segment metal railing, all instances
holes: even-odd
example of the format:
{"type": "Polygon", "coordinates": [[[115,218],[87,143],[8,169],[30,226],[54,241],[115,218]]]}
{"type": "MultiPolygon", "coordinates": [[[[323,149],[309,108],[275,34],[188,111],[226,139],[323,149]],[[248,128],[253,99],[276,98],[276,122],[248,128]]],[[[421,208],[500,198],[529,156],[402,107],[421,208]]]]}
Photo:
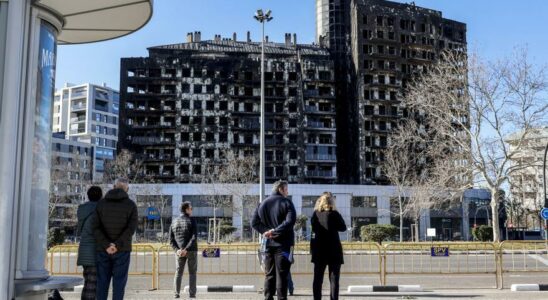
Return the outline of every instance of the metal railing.
{"type": "Polygon", "coordinates": [[[392,243],[384,245],[383,262],[383,284],[386,285],[388,275],[433,274],[494,274],[496,288],[500,286],[497,278],[498,270],[497,245],[492,243],[468,242],[424,242],[422,243],[392,243]],[[439,256],[435,256],[431,251],[442,251],[444,253],[438,252],[439,256]]]}
{"type": "Polygon", "coordinates": [[[498,246],[499,264],[500,269],[499,271],[501,287],[504,287],[504,273],[511,273],[534,272],[548,272],[548,243],[545,241],[504,241],[498,246]]]}
{"type": "MultiPolygon", "coordinates": [[[[82,275],[83,270],[81,266],[77,266],[78,244],[74,244],[72,245],[60,245],[52,247],[48,252],[48,269],[51,275],[82,275]]],[[[151,276],[151,281],[152,289],[158,289],[157,273],[156,256],[157,252],[155,248],[149,244],[134,244],[132,248],[130,259],[129,276],[151,276]]]]}
{"type": "MultiPolygon", "coordinates": [[[[504,274],[526,272],[548,273],[548,244],[544,241],[507,241],[500,243],[476,242],[452,242],[388,243],[381,245],[372,242],[358,243],[342,242],[345,263],[341,269],[342,274],[378,275],[380,285],[387,285],[390,276],[397,275],[482,275],[493,276],[496,288],[503,288],[504,274]],[[433,255],[432,251],[437,251],[438,255],[433,255]]],[[[259,245],[247,243],[199,245],[198,262],[198,273],[202,275],[263,275],[258,256],[259,245]],[[202,257],[202,251],[207,248],[220,248],[220,257],[202,257]]],[[[174,252],[170,245],[134,244],[131,255],[130,276],[150,276],[153,290],[158,288],[159,276],[174,274],[176,265],[174,252]]],[[[60,245],[51,248],[48,253],[46,265],[52,275],[82,275],[82,269],[76,265],[78,245],[60,245]]],[[[291,270],[293,274],[313,274],[313,265],[310,261],[309,243],[300,243],[295,246],[294,253],[295,260],[291,270]]]]}

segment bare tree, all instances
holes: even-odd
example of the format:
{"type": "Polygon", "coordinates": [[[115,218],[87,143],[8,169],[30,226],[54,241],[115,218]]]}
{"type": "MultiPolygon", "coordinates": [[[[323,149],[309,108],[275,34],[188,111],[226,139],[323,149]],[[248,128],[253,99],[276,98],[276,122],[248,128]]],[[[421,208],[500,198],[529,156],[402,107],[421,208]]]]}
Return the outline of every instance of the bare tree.
{"type": "MultiPolygon", "coordinates": [[[[403,241],[403,223],[405,218],[412,219],[418,228],[421,216],[425,210],[434,209],[451,200],[457,198],[469,184],[469,169],[462,162],[462,155],[452,149],[448,141],[434,131],[424,129],[429,125],[426,120],[417,115],[402,121],[402,125],[391,136],[390,144],[385,154],[385,158],[381,167],[383,175],[396,187],[397,194],[395,200],[397,205],[391,205],[391,214],[397,216],[399,220],[400,236],[400,241],[403,241]]],[[[417,234],[414,239],[419,239],[417,234]]]]}
{"type": "Polygon", "coordinates": [[[508,217],[507,223],[507,227],[516,228],[527,227],[527,222],[526,209],[519,197],[515,197],[512,192],[507,198],[505,202],[505,207],[508,217]]]}
{"type": "Polygon", "coordinates": [[[74,152],[75,155],[65,158],[56,156],[52,157],[52,167],[50,179],[49,219],[55,218],[54,216],[55,212],[58,207],[64,207],[66,211],[64,219],[68,219],[72,220],[66,225],[71,225],[76,223],[76,206],[85,201],[86,187],[91,184],[91,164],[89,158],[85,158],[74,152]]]}
{"type": "Polygon", "coordinates": [[[210,165],[205,168],[205,173],[202,179],[202,188],[207,198],[207,202],[213,207],[213,242],[217,242],[219,239],[217,216],[217,210],[222,209],[231,208],[235,214],[243,210],[241,206],[244,196],[248,195],[252,185],[256,179],[257,158],[253,156],[239,156],[231,150],[225,150],[221,153],[225,160],[225,163],[221,165],[210,165]],[[237,198],[241,200],[239,202],[233,201],[237,198]]]}
{"type": "Polygon", "coordinates": [[[119,153],[117,154],[115,160],[107,160],[105,163],[103,179],[103,184],[109,184],[113,183],[116,178],[120,177],[124,177],[128,179],[130,183],[141,183],[145,182],[150,181],[151,178],[147,177],[145,173],[142,161],[138,159],[134,158],[133,154],[126,149],[124,149],[119,153]]]}
{"type": "Polygon", "coordinates": [[[244,197],[250,194],[250,191],[258,179],[257,174],[258,160],[256,156],[240,156],[231,150],[225,150],[223,155],[226,160],[225,164],[219,168],[219,181],[223,186],[228,195],[231,195],[233,200],[239,199],[237,201],[233,201],[233,217],[240,217],[243,225],[244,220],[244,209],[243,205],[244,197]]]}
{"type": "Polygon", "coordinates": [[[223,183],[220,182],[218,170],[219,166],[209,165],[204,168],[204,175],[202,176],[201,189],[205,197],[204,202],[208,203],[211,208],[212,206],[213,218],[213,227],[208,223],[208,228],[212,227],[212,233],[209,229],[208,240],[209,241],[216,244],[219,240],[219,235],[220,237],[217,215],[219,209],[232,207],[233,202],[231,197],[227,195],[227,192],[224,187],[223,183]]]}
{"type": "Polygon", "coordinates": [[[491,193],[490,205],[493,216],[493,240],[500,241],[500,235],[498,214],[502,188],[512,174],[526,166],[527,162],[523,164],[511,164],[516,156],[523,151],[528,137],[532,129],[546,123],[548,110],[546,67],[536,66],[531,63],[525,50],[519,50],[511,57],[495,62],[482,62],[476,55],[468,58],[461,52],[444,53],[440,61],[429,68],[428,72],[408,84],[404,101],[407,107],[414,111],[423,113],[428,120],[430,128],[455,145],[458,152],[463,154],[474,175],[475,182],[486,187],[491,193]],[[507,141],[512,140],[511,146],[507,141]]]}
{"type": "Polygon", "coordinates": [[[409,187],[415,184],[415,179],[420,157],[417,152],[418,148],[414,147],[414,135],[410,134],[419,130],[415,126],[416,122],[408,122],[399,128],[398,132],[392,136],[389,147],[385,153],[385,158],[381,167],[382,172],[396,189],[396,196],[397,206],[395,210],[392,201],[390,205],[390,213],[399,218],[399,230],[400,242],[403,242],[403,224],[405,216],[409,214],[411,206],[407,204],[408,192],[409,187]]]}

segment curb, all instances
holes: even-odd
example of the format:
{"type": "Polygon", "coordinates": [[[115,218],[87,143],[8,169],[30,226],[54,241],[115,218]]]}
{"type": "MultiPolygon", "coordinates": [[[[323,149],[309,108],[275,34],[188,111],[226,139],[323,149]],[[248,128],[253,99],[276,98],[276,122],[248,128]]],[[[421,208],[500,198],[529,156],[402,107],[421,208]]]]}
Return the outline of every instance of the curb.
{"type": "Polygon", "coordinates": [[[380,286],[365,285],[361,286],[348,286],[347,293],[358,293],[379,292],[422,292],[423,290],[420,285],[408,285],[386,286],[380,286]]]}
{"type": "Polygon", "coordinates": [[[511,286],[511,290],[512,292],[521,291],[548,291],[548,284],[512,284],[511,286]]]}
{"type": "MultiPolygon", "coordinates": [[[[207,286],[201,285],[203,286],[197,286],[197,293],[218,292],[233,292],[237,293],[248,292],[257,292],[257,290],[254,285],[245,285],[223,286],[207,286]]],[[[184,289],[184,293],[188,293],[189,291],[189,286],[185,286],[184,289]]]]}

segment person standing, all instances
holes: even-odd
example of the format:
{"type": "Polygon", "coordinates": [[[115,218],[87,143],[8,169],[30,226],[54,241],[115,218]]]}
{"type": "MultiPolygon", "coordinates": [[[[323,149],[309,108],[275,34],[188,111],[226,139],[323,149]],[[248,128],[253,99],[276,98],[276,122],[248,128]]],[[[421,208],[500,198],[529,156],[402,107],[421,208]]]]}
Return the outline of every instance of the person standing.
{"type": "Polygon", "coordinates": [[[288,275],[291,265],[291,247],[294,246],[294,232],[293,228],[296,221],[296,212],[292,201],[287,198],[288,194],[288,182],[280,180],[273,184],[272,195],[264,200],[255,211],[252,220],[252,228],[256,231],[263,235],[263,238],[267,239],[266,244],[264,264],[265,266],[265,272],[264,295],[266,300],[274,299],[274,294],[277,294],[278,299],[287,299],[288,285],[288,275]]]}
{"type": "Polygon", "coordinates": [[[190,202],[183,202],[180,207],[180,216],[174,219],[170,227],[170,243],[176,255],[176,270],[174,278],[174,298],[180,298],[181,283],[185,265],[188,261],[189,281],[189,294],[190,298],[195,298],[196,294],[196,290],[197,254],[197,229],[196,222],[192,217],[192,207],[190,202]]]}
{"type": "Polygon", "coordinates": [[[82,290],[81,297],[82,300],[92,300],[96,299],[96,290],[97,278],[95,257],[96,253],[96,244],[93,232],[94,215],[98,201],[102,198],[102,191],[100,187],[96,186],[93,186],[88,189],[87,194],[89,201],[78,206],[77,213],[77,218],[78,222],[77,227],[77,232],[80,237],[80,241],[78,251],[77,265],[83,267],[84,286],[82,290]]]}
{"type": "Polygon", "coordinates": [[[339,284],[340,270],[341,266],[344,262],[343,257],[343,251],[339,236],[339,232],[346,232],[346,225],[340,213],[336,209],[333,196],[330,192],[324,192],[316,202],[313,215],[311,219],[311,225],[314,236],[311,240],[310,246],[310,250],[314,267],[313,292],[314,300],[320,300],[322,295],[322,288],[324,273],[327,266],[329,267],[330,295],[331,300],[338,299],[339,293],[339,284]]]}
{"type": "Polygon", "coordinates": [[[117,178],[113,189],[107,192],[104,198],[98,202],[95,215],[94,230],[94,234],[97,244],[96,248],[97,280],[97,300],[106,300],[108,295],[109,286],[112,278],[113,293],[112,294],[113,300],[121,300],[124,298],[125,288],[127,281],[130,262],[130,255],[132,248],[132,237],[136,230],[138,222],[138,217],[137,206],[128,196],[129,185],[127,178],[117,178]]]}

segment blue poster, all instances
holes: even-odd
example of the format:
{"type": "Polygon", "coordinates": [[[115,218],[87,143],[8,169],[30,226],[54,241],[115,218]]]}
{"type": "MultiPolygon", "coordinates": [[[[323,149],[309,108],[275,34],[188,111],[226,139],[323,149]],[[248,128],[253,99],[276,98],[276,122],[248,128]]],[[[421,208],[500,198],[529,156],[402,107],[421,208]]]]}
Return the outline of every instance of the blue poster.
{"type": "Polygon", "coordinates": [[[435,246],[436,247],[431,247],[431,256],[434,257],[448,257],[449,255],[449,247],[435,246]]]}
{"type": "Polygon", "coordinates": [[[35,101],[34,112],[34,131],[32,143],[32,162],[31,195],[31,202],[34,207],[29,216],[33,223],[33,228],[43,228],[43,230],[30,230],[28,249],[35,249],[35,254],[28,257],[27,266],[29,270],[43,270],[43,262],[47,243],[46,234],[48,223],[48,210],[50,183],[51,149],[51,129],[54,93],[56,54],[56,39],[57,31],[52,25],[42,20],[40,24],[39,33],[38,56],[36,72],[36,80],[33,84],[36,89],[36,98],[25,101],[35,101]]]}
{"type": "Polygon", "coordinates": [[[147,219],[150,220],[159,220],[160,218],[160,214],[158,209],[154,207],[148,207],[147,210],[147,219]]]}
{"type": "Polygon", "coordinates": [[[205,248],[202,252],[202,256],[205,258],[219,258],[220,256],[220,248],[205,248]]]}

